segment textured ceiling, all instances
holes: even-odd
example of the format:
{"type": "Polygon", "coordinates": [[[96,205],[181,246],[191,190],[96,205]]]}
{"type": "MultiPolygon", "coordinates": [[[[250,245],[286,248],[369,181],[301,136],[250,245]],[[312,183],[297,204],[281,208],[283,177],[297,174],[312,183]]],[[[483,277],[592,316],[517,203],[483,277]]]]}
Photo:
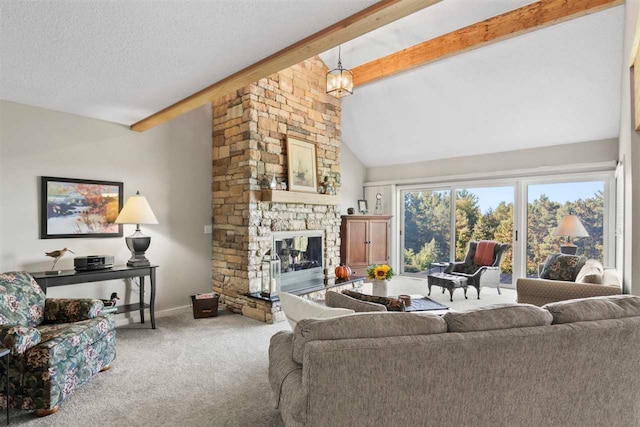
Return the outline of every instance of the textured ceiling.
{"type": "MultiPolygon", "coordinates": [[[[624,6],[620,6],[466,53],[355,89],[354,95],[342,100],[342,139],[366,166],[370,167],[538,147],[616,137],[619,133],[624,6]]],[[[412,45],[531,2],[514,0],[446,0],[438,4],[345,44],[341,50],[344,66],[353,67],[412,45]]],[[[330,67],[336,64],[336,51],[321,54],[330,67]]]]}
{"type": "Polygon", "coordinates": [[[30,1],[0,0],[0,99],[126,124],[131,124],[263,58],[372,4],[375,0],[222,0],[176,1],[136,0],[99,0],[87,1],[65,0],[34,0],[30,1]]]}

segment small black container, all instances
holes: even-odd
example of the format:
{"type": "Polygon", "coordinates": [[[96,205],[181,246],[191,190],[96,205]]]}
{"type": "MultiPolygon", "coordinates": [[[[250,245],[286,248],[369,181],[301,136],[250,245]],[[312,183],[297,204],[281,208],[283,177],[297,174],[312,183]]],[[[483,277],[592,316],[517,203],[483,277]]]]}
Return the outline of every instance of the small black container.
{"type": "Polygon", "coordinates": [[[204,299],[196,299],[196,295],[191,295],[194,319],[214,317],[217,317],[218,311],[219,296],[217,295],[212,298],[204,299]]]}

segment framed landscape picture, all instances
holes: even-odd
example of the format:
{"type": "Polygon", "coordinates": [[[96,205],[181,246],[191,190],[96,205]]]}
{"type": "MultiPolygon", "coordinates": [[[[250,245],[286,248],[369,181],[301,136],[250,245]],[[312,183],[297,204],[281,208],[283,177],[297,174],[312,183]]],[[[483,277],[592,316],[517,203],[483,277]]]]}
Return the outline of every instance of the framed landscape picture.
{"type": "Polygon", "coordinates": [[[316,154],[316,148],[315,144],[287,137],[287,160],[289,185],[290,191],[317,192],[317,177],[316,154]]]}
{"type": "Polygon", "coordinates": [[[41,226],[40,235],[41,239],[112,237],[123,237],[122,225],[114,223],[123,205],[123,182],[117,182],[49,177],[41,177],[41,226]]]}

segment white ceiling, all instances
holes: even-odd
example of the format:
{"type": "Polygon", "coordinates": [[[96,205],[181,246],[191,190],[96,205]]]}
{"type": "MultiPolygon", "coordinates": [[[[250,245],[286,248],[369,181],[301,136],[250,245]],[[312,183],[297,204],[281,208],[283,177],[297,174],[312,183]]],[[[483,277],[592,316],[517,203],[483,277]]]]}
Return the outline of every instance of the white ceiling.
{"type": "Polygon", "coordinates": [[[208,0],[184,1],[122,0],[79,1],[75,0],[0,0],[0,99],[126,124],[131,124],[263,58],[372,4],[375,0],[208,0]]]}
{"type": "MultiPolygon", "coordinates": [[[[342,139],[366,166],[370,167],[538,147],[617,137],[619,132],[624,14],[624,5],[577,19],[466,53],[355,89],[354,95],[342,100],[342,139]]],[[[353,67],[445,33],[531,2],[523,0],[446,0],[438,4],[345,44],[342,48],[343,65],[353,67]]],[[[336,49],[321,55],[330,68],[336,64],[336,49]]]]}
{"type": "MultiPolygon", "coordinates": [[[[0,99],[126,124],[131,124],[375,2],[371,0],[197,0],[193,1],[107,0],[81,1],[71,0],[0,0],[0,99]]],[[[617,137],[619,130],[623,32],[623,6],[612,9],[492,45],[358,88],[353,96],[343,99],[342,138],[368,167],[617,137]]],[[[445,0],[436,5],[343,45],[343,64],[351,68],[437,36],[532,2],[534,0],[445,0]]],[[[336,64],[337,50],[320,55],[330,67],[336,64]]]]}

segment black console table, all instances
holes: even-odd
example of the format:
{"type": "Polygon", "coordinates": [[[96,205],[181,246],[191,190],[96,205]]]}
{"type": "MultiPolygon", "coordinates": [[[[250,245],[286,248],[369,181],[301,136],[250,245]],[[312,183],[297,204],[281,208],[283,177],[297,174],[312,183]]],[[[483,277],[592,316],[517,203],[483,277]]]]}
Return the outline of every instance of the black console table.
{"type": "Polygon", "coordinates": [[[130,267],[122,265],[120,266],[115,266],[109,269],[89,271],[85,271],[65,270],[53,275],[42,272],[30,273],[45,293],[48,287],[52,287],[102,281],[132,278],[139,278],[140,289],[139,294],[139,303],[129,304],[117,306],[117,314],[125,313],[139,310],[141,323],[145,324],[144,315],[144,310],[149,307],[150,313],[152,329],[156,329],[155,318],[155,297],[156,291],[155,280],[157,265],[153,265],[144,267],[130,267]],[[151,289],[150,304],[144,303],[145,276],[149,276],[151,289]]]}

